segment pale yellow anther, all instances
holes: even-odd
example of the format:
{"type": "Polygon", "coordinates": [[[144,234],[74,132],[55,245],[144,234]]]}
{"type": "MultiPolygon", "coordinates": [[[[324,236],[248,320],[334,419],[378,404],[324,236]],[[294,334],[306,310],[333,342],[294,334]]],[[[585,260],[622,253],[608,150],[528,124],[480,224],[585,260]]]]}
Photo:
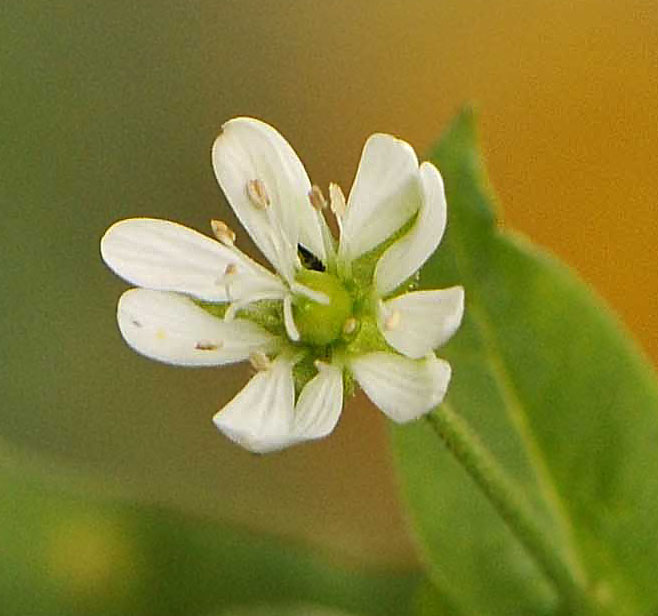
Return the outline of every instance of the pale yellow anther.
{"type": "Polygon", "coordinates": [[[329,186],[330,208],[335,215],[340,217],[344,216],[346,209],[346,200],[343,192],[339,185],[332,182],[329,186]]]}
{"type": "Polygon", "coordinates": [[[358,324],[357,320],[353,317],[349,317],[345,322],[343,326],[343,334],[349,335],[355,332],[358,324]]]}
{"type": "Polygon", "coordinates": [[[227,246],[233,246],[235,241],[236,237],[235,233],[222,221],[213,219],[211,222],[211,227],[214,234],[217,239],[223,244],[227,246]]]}
{"type": "Polygon", "coordinates": [[[327,206],[327,202],[321,190],[317,185],[313,185],[311,189],[308,194],[309,200],[313,208],[319,211],[324,210],[327,206]]]}
{"type": "Polygon", "coordinates": [[[223,347],[223,342],[220,341],[216,343],[210,342],[200,341],[195,344],[195,349],[199,350],[208,351],[214,351],[219,349],[223,347]]]}
{"type": "Polygon", "coordinates": [[[263,181],[259,179],[254,179],[247,182],[247,193],[253,205],[259,209],[264,210],[270,205],[270,199],[263,181]]]}
{"type": "Polygon", "coordinates": [[[261,351],[256,351],[250,354],[249,360],[253,368],[258,371],[263,371],[268,369],[271,365],[271,361],[267,355],[261,351]]]}
{"type": "Polygon", "coordinates": [[[237,265],[234,263],[229,263],[226,267],[224,272],[226,276],[230,276],[236,273],[237,273],[237,265]]]}
{"type": "Polygon", "coordinates": [[[397,310],[395,310],[385,318],[384,323],[384,328],[389,331],[397,328],[399,324],[401,319],[401,313],[397,310]]]}

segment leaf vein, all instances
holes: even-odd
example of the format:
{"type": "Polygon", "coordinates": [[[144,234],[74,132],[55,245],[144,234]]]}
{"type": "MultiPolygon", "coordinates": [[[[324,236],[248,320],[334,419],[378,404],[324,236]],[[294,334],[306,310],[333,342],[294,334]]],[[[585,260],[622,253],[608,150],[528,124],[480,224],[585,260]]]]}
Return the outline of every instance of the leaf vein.
{"type": "MultiPolygon", "coordinates": [[[[486,305],[479,296],[477,285],[467,283],[475,281],[475,276],[465,269],[464,264],[469,270],[468,260],[463,253],[459,242],[450,241],[455,255],[455,263],[460,276],[468,290],[469,305],[468,309],[475,324],[480,332],[484,346],[489,356],[493,376],[503,399],[505,411],[511,423],[520,435],[537,481],[539,492],[553,521],[561,535],[565,557],[576,575],[585,580],[584,569],[573,539],[573,525],[544,455],[530,429],[527,417],[528,413],[521,399],[500,348],[486,305]]],[[[453,233],[458,230],[453,227],[453,233]]]]}

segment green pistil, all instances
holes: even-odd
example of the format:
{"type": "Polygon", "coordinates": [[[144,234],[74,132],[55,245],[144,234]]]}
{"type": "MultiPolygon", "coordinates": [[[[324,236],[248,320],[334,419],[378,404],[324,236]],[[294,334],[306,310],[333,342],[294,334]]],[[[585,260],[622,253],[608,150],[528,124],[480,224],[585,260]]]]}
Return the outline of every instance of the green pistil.
{"type": "Polygon", "coordinates": [[[297,274],[296,281],[313,290],[324,294],[330,299],[326,305],[301,295],[295,296],[293,304],[293,316],[302,341],[308,344],[316,346],[326,346],[342,337],[345,324],[352,314],[352,299],[336,276],[329,273],[303,269],[297,274]]]}

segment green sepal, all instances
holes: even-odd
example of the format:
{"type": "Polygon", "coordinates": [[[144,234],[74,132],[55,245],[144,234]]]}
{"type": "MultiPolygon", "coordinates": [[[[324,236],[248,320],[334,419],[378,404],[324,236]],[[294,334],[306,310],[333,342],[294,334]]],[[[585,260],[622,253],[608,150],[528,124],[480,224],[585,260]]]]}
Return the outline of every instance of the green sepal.
{"type": "MultiPolygon", "coordinates": [[[[277,336],[281,336],[285,335],[285,328],[283,323],[282,302],[275,300],[261,300],[247,305],[238,310],[236,316],[249,320],[259,325],[272,334],[277,336]]],[[[227,311],[230,304],[226,303],[216,303],[199,300],[194,300],[196,304],[213,316],[224,320],[227,311]]]]}

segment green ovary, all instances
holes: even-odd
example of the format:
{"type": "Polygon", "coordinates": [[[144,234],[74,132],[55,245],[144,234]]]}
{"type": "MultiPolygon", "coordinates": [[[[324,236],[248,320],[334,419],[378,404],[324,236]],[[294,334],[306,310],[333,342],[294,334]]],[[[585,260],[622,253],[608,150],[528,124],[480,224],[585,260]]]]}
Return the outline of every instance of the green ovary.
{"type": "Polygon", "coordinates": [[[329,297],[329,304],[322,304],[300,295],[295,297],[293,305],[293,316],[302,341],[308,344],[322,346],[330,344],[341,337],[346,320],[352,315],[352,299],[339,280],[333,274],[311,270],[301,270],[295,278],[298,282],[315,291],[321,292],[329,297]]]}

